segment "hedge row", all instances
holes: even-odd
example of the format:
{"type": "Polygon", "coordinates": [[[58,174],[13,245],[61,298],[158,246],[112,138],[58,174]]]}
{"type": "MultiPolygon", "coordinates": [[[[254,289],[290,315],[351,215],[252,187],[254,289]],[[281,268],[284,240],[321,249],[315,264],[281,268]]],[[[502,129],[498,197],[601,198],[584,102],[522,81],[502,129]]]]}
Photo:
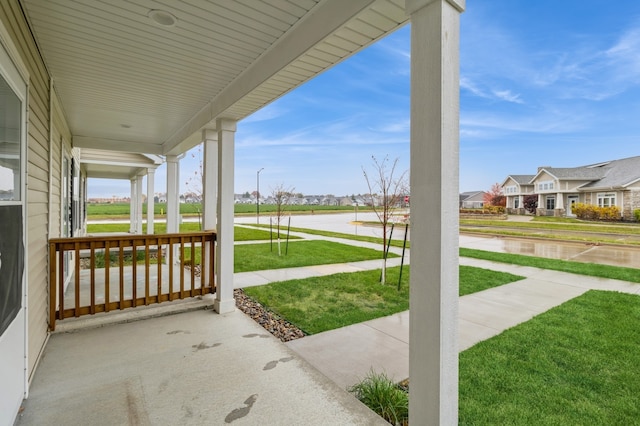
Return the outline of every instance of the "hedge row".
{"type": "Polygon", "coordinates": [[[502,206],[486,206],[481,209],[460,209],[460,214],[474,214],[478,215],[499,214],[503,214],[506,212],[506,208],[502,206]]]}
{"type": "Polygon", "coordinates": [[[591,220],[596,220],[613,221],[620,220],[621,216],[620,210],[617,206],[601,207],[589,204],[579,203],[575,203],[572,207],[572,213],[575,214],[578,219],[591,220]]]}

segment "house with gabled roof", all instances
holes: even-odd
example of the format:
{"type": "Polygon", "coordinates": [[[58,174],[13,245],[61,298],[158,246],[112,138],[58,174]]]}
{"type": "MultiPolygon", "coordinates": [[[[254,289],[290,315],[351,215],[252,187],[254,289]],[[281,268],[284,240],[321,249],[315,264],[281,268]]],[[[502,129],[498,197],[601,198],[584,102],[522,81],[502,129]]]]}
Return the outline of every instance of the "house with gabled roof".
{"type": "Polygon", "coordinates": [[[466,192],[460,193],[459,198],[460,208],[467,209],[481,209],[484,205],[484,199],[485,191],[468,191],[466,192]]]}
{"type": "Polygon", "coordinates": [[[527,212],[524,208],[524,198],[525,196],[533,193],[533,185],[531,181],[536,175],[509,175],[502,183],[503,194],[506,196],[506,208],[508,213],[513,214],[524,214],[527,212]]]}
{"type": "MultiPolygon", "coordinates": [[[[538,194],[538,201],[536,215],[545,216],[573,216],[572,209],[573,204],[578,203],[592,204],[601,207],[617,206],[620,210],[622,220],[634,220],[634,210],[640,209],[640,156],[637,156],[572,168],[540,167],[527,184],[533,187],[532,193],[538,194]]],[[[507,206],[510,213],[520,213],[516,206],[516,197],[522,197],[520,193],[512,192],[516,180],[510,175],[502,185],[504,193],[507,197],[507,206]]]]}

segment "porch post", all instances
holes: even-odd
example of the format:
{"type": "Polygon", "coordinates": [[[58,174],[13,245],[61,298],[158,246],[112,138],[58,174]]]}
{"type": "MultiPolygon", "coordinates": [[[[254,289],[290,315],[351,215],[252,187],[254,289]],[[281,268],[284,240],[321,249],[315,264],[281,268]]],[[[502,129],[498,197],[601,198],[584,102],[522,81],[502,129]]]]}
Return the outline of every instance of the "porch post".
{"type": "MultiPolygon", "coordinates": [[[[203,230],[207,231],[216,229],[217,198],[218,172],[218,132],[214,129],[206,129],[202,131],[203,150],[202,181],[203,230]]],[[[210,259],[210,255],[211,245],[215,246],[215,243],[205,245],[204,254],[202,258],[203,264],[206,259],[210,259]]],[[[207,267],[216,269],[214,265],[207,265],[207,267]]],[[[213,285],[215,283],[205,283],[213,285]]]]}
{"type": "Polygon", "coordinates": [[[556,215],[560,216],[564,216],[565,211],[564,199],[563,194],[562,192],[558,192],[556,198],[556,202],[555,207],[556,211],[556,215]]]}
{"type": "Polygon", "coordinates": [[[203,174],[202,193],[203,197],[202,201],[203,209],[203,230],[214,230],[216,226],[217,192],[218,178],[218,132],[214,129],[206,129],[202,131],[203,151],[203,174]]]}
{"type": "Polygon", "coordinates": [[[412,254],[410,285],[410,425],[453,425],[458,423],[458,320],[459,176],[459,19],[465,5],[465,0],[406,0],[406,11],[411,17],[411,130],[410,142],[411,162],[411,210],[412,254]]]}
{"type": "Polygon", "coordinates": [[[147,229],[147,234],[154,234],[154,213],[155,205],[154,194],[155,192],[154,187],[155,169],[149,168],[147,170],[147,229]]]}
{"type": "Polygon", "coordinates": [[[217,224],[216,277],[216,299],[214,303],[214,310],[220,314],[231,312],[235,309],[235,302],[233,294],[234,254],[234,142],[236,127],[236,121],[227,119],[216,119],[216,126],[218,133],[218,181],[217,204],[217,224]]]}
{"type": "Polygon", "coordinates": [[[167,198],[166,227],[166,233],[177,233],[179,230],[178,218],[179,212],[179,187],[178,183],[179,177],[179,157],[174,155],[166,155],[167,173],[167,198]]]}
{"type": "Polygon", "coordinates": [[[130,228],[129,232],[135,235],[136,231],[136,212],[137,204],[135,201],[136,181],[137,177],[129,179],[131,184],[130,191],[130,228]]]}
{"type": "Polygon", "coordinates": [[[540,193],[539,195],[538,193],[538,199],[536,212],[536,216],[545,216],[546,206],[544,195],[540,193]]]}
{"type": "Polygon", "coordinates": [[[142,176],[136,176],[136,218],[135,216],[136,223],[136,234],[142,234],[142,214],[143,210],[142,205],[143,207],[142,192],[142,186],[143,180],[142,176]]]}

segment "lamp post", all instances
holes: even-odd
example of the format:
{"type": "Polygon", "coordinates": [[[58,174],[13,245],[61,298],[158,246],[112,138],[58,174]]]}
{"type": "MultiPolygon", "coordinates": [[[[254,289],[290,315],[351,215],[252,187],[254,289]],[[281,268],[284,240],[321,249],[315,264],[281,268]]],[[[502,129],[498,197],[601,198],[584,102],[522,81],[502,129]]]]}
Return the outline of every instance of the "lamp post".
{"type": "Polygon", "coordinates": [[[264,168],[262,168],[257,171],[257,186],[256,199],[257,219],[257,224],[259,224],[259,200],[260,196],[259,187],[259,175],[262,170],[264,170],[264,168]]]}

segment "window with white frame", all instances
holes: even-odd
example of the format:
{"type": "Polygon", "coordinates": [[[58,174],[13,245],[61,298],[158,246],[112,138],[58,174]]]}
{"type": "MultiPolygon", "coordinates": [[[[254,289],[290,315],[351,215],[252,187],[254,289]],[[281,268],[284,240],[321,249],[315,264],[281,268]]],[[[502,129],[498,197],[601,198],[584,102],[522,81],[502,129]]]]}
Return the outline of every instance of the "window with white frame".
{"type": "Polygon", "coordinates": [[[551,210],[555,209],[555,196],[547,196],[546,199],[546,208],[547,210],[551,210]]]}
{"type": "Polygon", "coordinates": [[[616,194],[614,193],[598,193],[597,196],[597,205],[600,207],[608,207],[615,206],[616,204],[616,194]]]}
{"type": "Polygon", "coordinates": [[[514,208],[519,208],[519,197],[515,197],[514,200],[514,208]]]}
{"type": "Polygon", "coordinates": [[[543,182],[539,182],[538,185],[538,189],[539,191],[552,190],[554,189],[554,182],[552,181],[545,181],[543,182]]]}
{"type": "Polygon", "coordinates": [[[513,194],[517,193],[517,186],[513,185],[511,185],[506,187],[505,188],[504,190],[505,194],[513,194]]]}

